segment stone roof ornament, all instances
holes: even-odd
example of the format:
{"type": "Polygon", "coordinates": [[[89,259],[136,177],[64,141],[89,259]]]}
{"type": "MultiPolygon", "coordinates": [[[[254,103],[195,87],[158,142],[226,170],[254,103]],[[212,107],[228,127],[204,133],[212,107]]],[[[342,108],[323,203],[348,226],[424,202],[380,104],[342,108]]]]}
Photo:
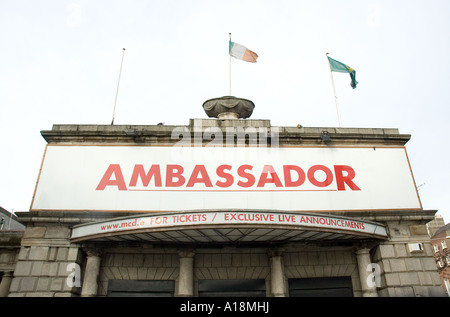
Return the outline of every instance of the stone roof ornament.
{"type": "Polygon", "coordinates": [[[204,102],[203,105],[204,110],[209,117],[214,117],[220,119],[242,119],[249,118],[251,115],[255,106],[253,102],[249,100],[232,96],[225,96],[217,98],[211,99],[204,102]]]}

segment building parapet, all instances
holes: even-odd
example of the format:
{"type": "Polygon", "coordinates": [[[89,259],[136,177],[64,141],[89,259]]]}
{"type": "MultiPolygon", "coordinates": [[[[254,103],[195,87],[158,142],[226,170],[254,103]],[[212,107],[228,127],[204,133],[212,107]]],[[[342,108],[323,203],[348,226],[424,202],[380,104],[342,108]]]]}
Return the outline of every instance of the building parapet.
{"type": "Polygon", "coordinates": [[[48,143],[105,143],[174,144],[180,140],[180,132],[189,133],[192,140],[201,138],[204,144],[211,140],[211,135],[218,131],[224,133],[236,130],[245,134],[256,133],[258,138],[262,135],[269,135],[271,139],[276,136],[280,145],[325,145],[329,146],[338,145],[383,146],[403,146],[408,142],[411,136],[407,134],[400,134],[397,128],[348,128],[326,127],[304,127],[299,125],[295,127],[281,127],[271,126],[270,120],[238,119],[191,119],[189,125],[182,126],[178,125],[89,125],[55,124],[51,130],[44,130],[40,133],[48,143]],[[324,133],[330,142],[324,143],[324,133]]]}

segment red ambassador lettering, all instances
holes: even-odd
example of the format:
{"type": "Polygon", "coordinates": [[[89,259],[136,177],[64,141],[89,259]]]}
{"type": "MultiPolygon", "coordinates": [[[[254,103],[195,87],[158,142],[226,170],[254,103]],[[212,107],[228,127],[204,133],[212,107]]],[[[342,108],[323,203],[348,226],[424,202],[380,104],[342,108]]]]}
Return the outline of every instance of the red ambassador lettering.
{"type": "MultiPolygon", "coordinates": [[[[197,185],[202,186],[202,188],[212,188],[214,187],[224,189],[235,185],[240,188],[263,188],[268,184],[272,184],[277,188],[293,188],[300,187],[307,181],[315,187],[322,188],[328,187],[335,179],[338,191],[343,191],[348,188],[354,191],[359,191],[360,189],[353,181],[356,175],[354,169],[347,165],[334,165],[333,170],[324,165],[314,165],[309,168],[306,173],[300,166],[294,165],[282,165],[282,178],[272,165],[264,165],[262,171],[258,176],[251,172],[255,166],[246,164],[235,167],[225,164],[218,166],[213,173],[209,172],[205,166],[201,164],[195,165],[191,173],[187,175],[182,165],[174,164],[169,164],[165,166],[165,174],[164,185],[161,170],[161,166],[158,164],[151,165],[147,172],[142,164],[135,164],[133,170],[128,187],[136,187],[139,179],[144,187],[148,187],[152,179],[154,188],[175,188],[179,187],[192,188],[197,185]],[[317,176],[317,172],[325,175],[324,179],[317,176]],[[210,175],[218,179],[213,184],[210,175]],[[238,178],[236,178],[230,171],[236,171],[238,178]]],[[[106,170],[96,189],[102,191],[108,186],[117,187],[118,190],[127,190],[127,185],[120,164],[110,164],[106,170]]]]}

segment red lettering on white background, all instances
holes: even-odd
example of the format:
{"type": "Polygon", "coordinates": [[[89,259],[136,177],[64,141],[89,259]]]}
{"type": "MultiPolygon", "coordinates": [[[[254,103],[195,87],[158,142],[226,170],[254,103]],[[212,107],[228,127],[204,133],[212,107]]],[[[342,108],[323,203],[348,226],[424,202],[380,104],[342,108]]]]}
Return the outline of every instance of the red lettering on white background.
{"type": "MultiPolygon", "coordinates": [[[[346,228],[362,230],[366,229],[364,222],[348,219],[343,219],[327,217],[284,214],[263,213],[255,212],[250,213],[242,212],[224,212],[222,221],[230,223],[236,222],[257,223],[283,223],[309,225],[315,225],[338,228],[346,228]]],[[[182,214],[169,216],[154,216],[143,218],[128,219],[120,222],[101,225],[100,230],[102,231],[114,229],[123,229],[128,230],[134,228],[139,228],[157,225],[161,226],[163,225],[190,224],[207,223],[205,222],[213,223],[218,213],[199,213],[197,214],[182,214]]]]}
{"type": "Polygon", "coordinates": [[[173,215],[172,218],[173,223],[194,223],[203,222],[207,221],[207,215],[205,214],[183,214],[181,215],[173,215]]]}
{"type": "Polygon", "coordinates": [[[197,183],[202,183],[207,187],[211,187],[213,186],[204,165],[195,165],[194,169],[188,182],[186,186],[188,187],[192,187],[197,183]],[[198,177],[199,174],[201,174],[201,177],[198,177]]]}
{"type": "Polygon", "coordinates": [[[314,165],[309,169],[307,173],[308,179],[311,183],[312,184],[318,187],[326,187],[330,185],[332,183],[333,179],[333,175],[330,169],[327,167],[323,165],[314,165]],[[322,171],[324,172],[326,176],[325,180],[321,181],[317,180],[316,177],[316,171],[322,171]]]}
{"type": "Polygon", "coordinates": [[[285,165],[283,166],[284,176],[285,186],[288,187],[295,187],[300,186],[304,183],[306,179],[305,172],[299,166],[293,165],[285,165]],[[291,171],[295,171],[297,173],[297,177],[298,177],[296,181],[292,181],[291,175],[292,177],[291,171]]]}
{"type": "Polygon", "coordinates": [[[166,170],[166,187],[178,187],[182,186],[185,182],[185,178],[182,174],[184,170],[182,166],[180,165],[167,165],[166,170]],[[178,181],[174,181],[174,178],[178,179],[176,180],[178,181]]]}
{"type": "Polygon", "coordinates": [[[232,167],[233,166],[227,165],[220,165],[216,170],[217,177],[218,176],[227,180],[223,182],[219,181],[216,182],[216,186],[223,187],[229,187],[233,184],[234,178],[231,174],[223,172],[226,170],[230,171],[232,167]]]}
{"type": "Polygon", "coordinates": [[[117,186],[118,190],[127,190],[125,182],[123,176],[122,171],[119,164],[110,164],[101,180],[96,189],[97,190],[104,190],[106,186],[117,186]],[[111,179],[112,175],[113,174],[115,175],[115,179],[111,179]]]}
{"type": "Polygon", "coordinates": [[[296,222],[296,218],[295,215],[291,215],[281,214],[279,215],[278,216],[278,221],[281,222],[295,223],[296,222]]]}
{"type": "Polygon", "coordinates": [[[157,216],[159,217],[153,217],[149,218],[149,224],[167,224],[168,222],[168,218],[165,216],[161,217],[157,216]]]}
{"type": "Polygon", "coordinates": [[[345,184],[346,184],[353,190],[360,190],[360,188],[351,180],[355,177],[355,173],[354,169],[349,166],[343,165],[335,165],[334,167],[335,171],[337,187],[338,190],[341,191],[345,190],[345,184]],[[343,176],[343,172],[347,172],[347,176],[343,176]]]}
{"type": "Polygon", "coordinates": [[[274,214],[256,213],[225,213],[224,216],[224,220],[227,221],[233,221],[252,222],[274,222],[275,220],[274,214]]]}
{"type": "Polygon", "coordinates": [[[247,170],[252,170],[253,166],[249,165],[243,165],[238,168],[238,175],[242,177],[247,179],[247,182],[238,181],[240,182],[237,183],[238,186],[247,188],[253,186],[253,185],[255,182],[255,178],[252,174],[244,172],[247,170]]]}
{"type": "Polygon", "coordinates": [[[321,217],[311,216],[301,216],[299,220],[299,223],[305,224],[309,224],[324,225],[331,227],[336,227],[356,229],[363,230],[365,229],[365,224],[362,222],[352,220],[344,219],[337,219],[321,217]]]}
{"type": "Polygon", "coordinates": [[[136,186],[138,178],[140,177],[142,181],[142,183],[144,187],[148,186],[149,183],[153,176],[154,176],[154,180],[156,188],[157,187],[161,187],[162,185],[161,179],[160,166],[158,165],[152,165],[148,173],[146,173],[142,164],[136,164],[133,171],[129,186],[136,186]]]}
{"type": "Polygon", "coordinates": [[[278,187],[283,187],[283,186],[279,178],[272,165],[264,165],[263,171],[262,171],[260,179],[259,179],[257,187],[264,187],[266,183],[273,183],[278,187]],[[268,178],[268,177],[270,173],[271,178],[268,178]]]}
{"type": "MultiPolygon", "coordinates": [[[[185,170],[182,165],[174,164],[167,164],[166,169],[164,186],[168,188],[185,186],[187,188],[212,188],[215,186],[221,188],[229,188],[234,185],[243,188],[296,188],[300,187],[308,180],[310,184],[316,187],[331,190],[344,191],[348,188],[353,191],[358,191],[362,190],[353,181],[356,176],[354,169],[347,165],[334,165],[333,170],[323,165],[313,165],[308,169],[306,174],[302,168],[296,165],[283,165],[283,178],[279,177],[275,169],[272,165],[264,165],[255,187],[256,178],[252,171],[254,166],[247,164],[242,165],[236,168],[231,165],[224,164],[217,167],[213,176],[217,176],[218,180],[213,184],[207,168],[201,164],[195,165],[190,175],[184,175],[185,170]],[[337,189],[327,189],[332,183],[335,178],[337,189]],[[235,179],[231,172],[235,169],[239,180],[235,184],[235,179]],[[325,177],[320,177],[320,174],[325,175],[325,177]]],[[[161,166],[158,164],[151,165],[147,172],[142,164],[136,164],[130,177],[129,187],[136,187],[139,180],[143,187],[148,188],[152,179],[155,188],[163,188],[163,182],[161,172],[161,166]]],[[[127,190],[127,188],[120,164],[110,164],[106,170],[95,190],[103,190],[108,186],[115,187],[119,190],[127,190]]]]}
{"type": "Polygon", "coordinates": [[[99,224],[89,224],[94,228],[84,233],[88,235],[93,233],[100,232],[143,229],[148,228],[160,228],[178,226],[214,225],[223,224],[229,225],[238,224],[267,224],[289,226],[296,226],[317,227],[364,232],[372,233],[375,229],[370,224],[360,221],[354,219],[330,217],[306,214],[279,213],[263,212],[221,211],[217,212],[193,213],[183,213],[172,215],[164,215],[148,216],[111,221],[99,224]]]}

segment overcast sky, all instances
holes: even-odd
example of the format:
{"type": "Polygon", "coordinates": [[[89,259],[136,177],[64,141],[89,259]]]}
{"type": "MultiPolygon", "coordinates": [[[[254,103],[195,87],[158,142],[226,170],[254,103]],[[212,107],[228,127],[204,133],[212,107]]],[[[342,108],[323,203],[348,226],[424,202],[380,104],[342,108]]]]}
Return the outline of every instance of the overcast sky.
{"type": "Polygon", "coordinates": [[[40,130],[50,130],[53,124],[110,124],[123,48],[126,48],[114,124],[154,124],[187,125],[190,118],[207,118],[201,106],[206,99],[228,95],[228,33],[232,32],[232,40],[249,48],[260,55],[256,64],[232,60],[232,95],[253,100],[256,106],[252,119],[270,119],[273,126],[337,127],[338,122],[326,53],[356,70],[357,88],[351,89],[349,74],[333,73],[343,127],[372,128],[398,128],[400,133],[412,135],[406,146],[412,169],[424,209],[438,210],[446,222],[450,222],[450,172],[446,130],[450,115],[450,4],[448,0],[410,1],[284,1],[242,0],[234,1],[148,0],[136,1],[88,0],[84,1],[0,0],[0,160],[0,206],[10,211],[28,211],[30,205],[46,143],[40,134],[40,130]]]}

